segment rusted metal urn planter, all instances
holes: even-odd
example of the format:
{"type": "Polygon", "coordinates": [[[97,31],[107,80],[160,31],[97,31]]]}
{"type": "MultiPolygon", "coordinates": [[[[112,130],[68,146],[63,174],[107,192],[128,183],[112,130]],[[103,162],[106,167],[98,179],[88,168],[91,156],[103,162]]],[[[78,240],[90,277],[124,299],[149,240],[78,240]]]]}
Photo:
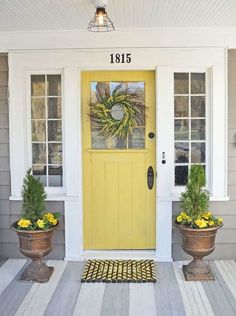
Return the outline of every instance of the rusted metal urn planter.
{"type": "Polygon", "coordinates": [[[216,234],[218,229],[224,225],[219,226],[210,228],[198,229],[190,228],[180,224],[174,224],[180,231],[182,235],[182,246],[183,250],[194,258],[188,265],[183,265],[182,269],[184,274],[185,279],[188,281],[200,281],[215,280],[214,276],[211,270],[210,265],[203,260],[203,258],[213,252],[215,248],[215,240],[216,234]]]}
{"type": "Polygon", "coordinates": [[[11,225],[11,229],[16,232],[19,238],[19,244],[20,242],[19,248],[20,252],[27,257],[32,259],[32,261],[29,265],[24,271],[20,277],[20,280],[25,281],[31,281],[35,282],[42,283],[48,282],[53,272],[54,268],[48,266],[42,261],[43,257],[50,253],[53,247],[52,242],[52,238],[55,230],[59,228],[59,221],[56,226],[44,231],[31,231],[21,230],[17,229],[17,221],[11,225]]]}

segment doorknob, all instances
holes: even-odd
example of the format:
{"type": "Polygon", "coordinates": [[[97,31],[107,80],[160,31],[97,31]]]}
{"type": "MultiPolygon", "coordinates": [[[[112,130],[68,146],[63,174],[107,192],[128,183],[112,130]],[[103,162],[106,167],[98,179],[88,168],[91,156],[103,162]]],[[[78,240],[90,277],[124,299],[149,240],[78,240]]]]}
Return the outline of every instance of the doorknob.
{"type": "Polygon", "coordinates": [[[147,184],[149,189],[151,190],[153,188],[154,182],[154,171],[152,166],[149,166],[147,172],[147,184]]]}

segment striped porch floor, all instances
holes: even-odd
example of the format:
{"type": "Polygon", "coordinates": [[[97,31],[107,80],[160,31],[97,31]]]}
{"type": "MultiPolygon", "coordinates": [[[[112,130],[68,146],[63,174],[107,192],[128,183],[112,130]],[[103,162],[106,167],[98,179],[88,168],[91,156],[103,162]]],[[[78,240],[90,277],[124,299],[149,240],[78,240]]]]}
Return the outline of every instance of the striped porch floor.
{"type": "Polygon", "coordinates": [[[9,259],[0,263],[0,316],[23,315],[36,316],[45,315],[68,316],[72,315],[85,316],[129,316],[150,316],[154,315],[167,316],[173,315],[206,316],[217,315],[236,316],[236,261],[215,261],[210,263],[216,278],[216,282],[188,282],[184,281],[181,268],[183,262],[163,263],[158,263],[158,270],[159,282],[155,284],[151,283],[143,283],[139,284],[131,283],[110,284],[100,283],[85,283],[81,284],[80,280],[85,263],[80,262],[48,261],[48,265],[54,266],[55,270],[49,282],[45,284],[28,283],[17,281],[24,267],[28,264],[26,260],[20,259],[9,259]]]}

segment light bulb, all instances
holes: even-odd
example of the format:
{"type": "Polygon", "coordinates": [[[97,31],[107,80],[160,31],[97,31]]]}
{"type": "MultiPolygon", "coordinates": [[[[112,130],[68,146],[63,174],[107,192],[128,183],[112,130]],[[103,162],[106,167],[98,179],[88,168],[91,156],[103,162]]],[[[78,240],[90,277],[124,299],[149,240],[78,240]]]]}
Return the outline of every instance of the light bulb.
{"type": "Polygon", "coordinates": [[[99,12],[98,17],[98,21],[99,25],[103,25],[104,23],[104,19],[103,12],[99,12]]]}

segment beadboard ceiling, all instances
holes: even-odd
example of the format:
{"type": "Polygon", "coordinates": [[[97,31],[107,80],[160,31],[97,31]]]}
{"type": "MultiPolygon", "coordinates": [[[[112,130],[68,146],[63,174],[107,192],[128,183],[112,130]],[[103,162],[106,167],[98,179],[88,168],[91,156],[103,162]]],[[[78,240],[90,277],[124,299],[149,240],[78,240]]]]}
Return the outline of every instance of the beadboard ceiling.
{"type": "MultiPolygon", "coordinates": [[[[114,23],[116,28],[120,29],[135,28],[175,27],[236,27],[236,0],[110,0],[107,6],[107,11],[109,16],[114,23]]],[[[0,0],[0,32],[7,31],[57,30],[85,30],[95,11],[93,0],[0,0]]]]}

